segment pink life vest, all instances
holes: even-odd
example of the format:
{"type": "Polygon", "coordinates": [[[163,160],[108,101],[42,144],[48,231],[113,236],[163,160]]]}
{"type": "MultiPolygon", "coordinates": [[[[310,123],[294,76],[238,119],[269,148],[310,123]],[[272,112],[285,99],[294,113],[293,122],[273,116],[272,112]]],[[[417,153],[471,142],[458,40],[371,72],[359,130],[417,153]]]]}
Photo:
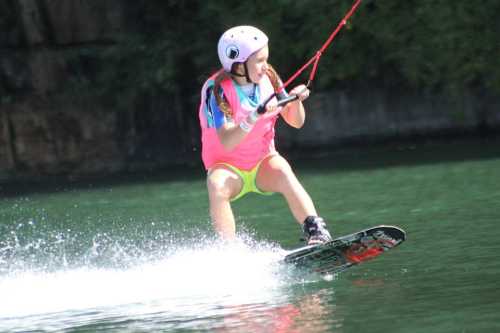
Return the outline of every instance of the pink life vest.
{"type": "MultiPolygon", "coordinates": [[[[216,73],[209,78],[203,86],[201,94],[201,101],[199,109],[199,116],[202,133],[202,158],[205,168],[208,170],[214,165],[218,163],[228,163],[242,170],[251,170],[266,156],[276,151],[274,141],[275,132],[274,127],[279,114],[279,109],[272,112],[267,112],[259,118],[254,126],[239,145],[229,151],[222,145],[218,136],[215,126],[209,127],[206,115],[208,111],[207,102],[207,90],[211,85],[213,86],[216,73]]],[[[233,121],[237,125],[251,113],[251,109],[243,107],[239,95],[235,87],[236,83],[230,79],[226,79],[221,82],[221,86],[225,97],[231,108],[233,121]]],[[[275,92],[270,79],[265,75],[258,85],[260,92],[260,98],[259,103],[263,101],[275,92]]],[[[275,98],[267,105],[275,105],[277,102],[275,98]]]]}

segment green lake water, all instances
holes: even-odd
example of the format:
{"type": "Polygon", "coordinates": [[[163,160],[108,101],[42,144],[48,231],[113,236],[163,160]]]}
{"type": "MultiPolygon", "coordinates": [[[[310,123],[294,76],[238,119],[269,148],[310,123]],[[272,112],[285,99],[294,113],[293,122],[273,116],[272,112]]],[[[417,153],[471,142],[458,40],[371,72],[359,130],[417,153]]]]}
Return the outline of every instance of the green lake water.
{"type": "Polygon", "coordinates": [[[280,195],[265,197],[251,194],[233,205],[242,242],[221,245],[214,237],[208,217],[208,206],[203,170],[195,169],[158,175],[142,175],[76,183],[2,187],[0,206],[0,332],[385,332],[500,332],[499,244],[500,198],[500,145],[498,140],[478,140],[431,144],[419,144],[330,153],[320,151],[312,158],[302,158],[293,163],[296,172],[335,235],[341,235],[379,224],[397,225],[407,231],[407,242],[374,260],[352,268],[329,279],[301,274],[278,263],[284,251],[299,246],[300,231],[280,195]]]}

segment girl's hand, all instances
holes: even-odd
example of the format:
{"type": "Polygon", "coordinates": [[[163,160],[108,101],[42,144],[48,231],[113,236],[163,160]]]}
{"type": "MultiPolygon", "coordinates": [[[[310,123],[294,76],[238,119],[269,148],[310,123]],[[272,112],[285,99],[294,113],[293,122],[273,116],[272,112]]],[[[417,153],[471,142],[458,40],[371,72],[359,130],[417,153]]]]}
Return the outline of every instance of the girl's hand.
{"type": "Polygon", "coordinates": [[[290,91],[290,95],[297,95],[299,100],[299,101],[303,101],[309,97],[310,91],[304,84],[302,84],[294,88],[290,91]]]}

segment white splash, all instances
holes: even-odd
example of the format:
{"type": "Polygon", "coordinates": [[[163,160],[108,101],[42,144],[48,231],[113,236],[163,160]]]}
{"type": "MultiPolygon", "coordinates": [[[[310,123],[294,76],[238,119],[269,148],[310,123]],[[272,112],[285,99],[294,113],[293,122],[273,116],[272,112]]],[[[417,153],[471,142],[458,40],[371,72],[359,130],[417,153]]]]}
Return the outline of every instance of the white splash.
{"type": "Polygon", "coordinates": [[[172,317],[185,317],[195,316],[226,307],[273,302],[287,295],[280,289],[287,284],[286,274],[282,266],[277,263],[282,256],[281,249],[266,245],[247,245],[242,242],[229,245],[211,244],[177,249],[164,257],[123,269],[82,267],[45,272],[26,271],[0,277],[0,331],[11,331],[42,328],[47,331],[63,329],[72,313],[98,313],[102,316],[131,316],[142,317],[160,312],[172,317]]]}

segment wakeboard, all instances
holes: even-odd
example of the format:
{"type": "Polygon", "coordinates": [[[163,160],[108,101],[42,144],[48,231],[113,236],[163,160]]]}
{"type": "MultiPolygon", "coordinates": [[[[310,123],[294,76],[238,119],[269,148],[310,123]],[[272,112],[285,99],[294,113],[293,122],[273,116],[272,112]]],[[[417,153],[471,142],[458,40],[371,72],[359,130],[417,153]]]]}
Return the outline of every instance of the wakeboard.
{"type": "Polygon", "coordinates": [[[383,253],[401,244],[406,238],[406,233],[400,227],[381,225],[366,229],[355,233],[340,237],[328,242],[320,244],[306,246],[289,251],[284,258],[284,263],[291,264],[300,269],[321,274],[331,274],[341,272],[354,265],[359,264],[377,257],[383,253]]]}

